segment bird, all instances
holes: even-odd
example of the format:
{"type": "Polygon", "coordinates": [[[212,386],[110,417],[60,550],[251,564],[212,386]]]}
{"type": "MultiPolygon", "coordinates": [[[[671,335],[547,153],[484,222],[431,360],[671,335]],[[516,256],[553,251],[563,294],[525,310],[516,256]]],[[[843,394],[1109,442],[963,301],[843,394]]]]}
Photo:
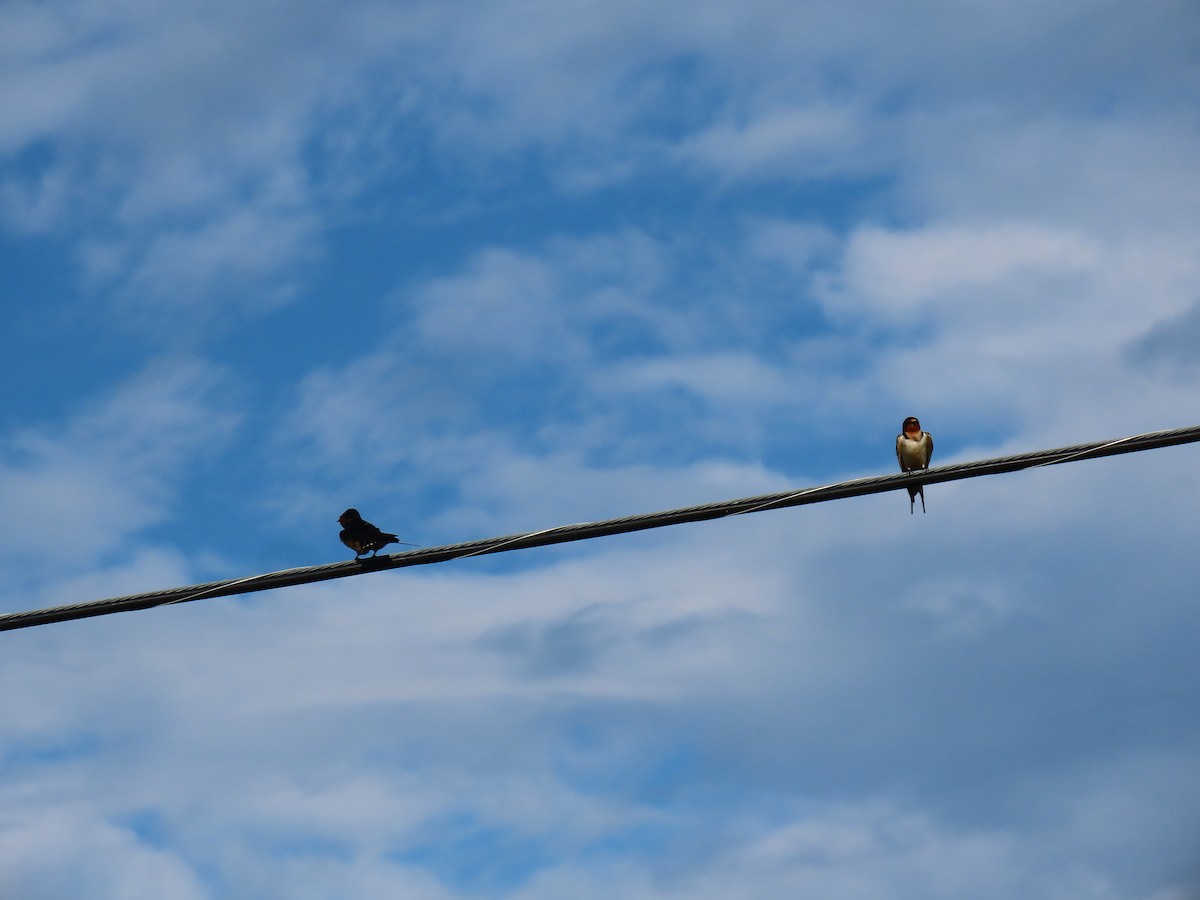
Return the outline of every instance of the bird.
{"type": "MultiPolygon", "coordinates": [[[[923,431],[918,418],[910,416],[903,420],[901,433],[896,438],[896,455],[902,472],[909,472],[927,469],[932,457],[934,445],[932,435],[923,431]]],[[[920,494],[924,514],[925,502],[922,483],[907,487],[910,498],[910,515],[914,512],[916,495],[920,494]]]]}
{"type": "Polygon", "coordinates": [[[343,528],[339,535],[341,542],[356,553],[355,559],[359,559],[369,552],[373,556],[381,549],[390,543],[401,543],[396,534],[386,533],[373,524],[364,520],[357,509],[351,508],[344,511],[338,519],[343,528]]]}

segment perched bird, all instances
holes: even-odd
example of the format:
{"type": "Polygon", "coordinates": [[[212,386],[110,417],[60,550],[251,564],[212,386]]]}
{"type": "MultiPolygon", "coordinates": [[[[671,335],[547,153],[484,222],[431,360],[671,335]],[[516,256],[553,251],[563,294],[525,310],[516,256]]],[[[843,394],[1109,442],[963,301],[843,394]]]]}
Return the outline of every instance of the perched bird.
{"type": "MultiPolygon", "coordinates": [[[[923,432],[919,420],[915,417],[908,417],[903,421],[901,434],[896,438],[896,455],[902,472],[911,472],[928,468],[933,452],[933,440],[930,434],[923,432]]],[[[910,514],[914,512],[915,498],[919,494],[922,501],[923,514],[925,510],[925,501],[922,483],[907,487],[910,498],[910,514]]]]}
{"type": "Polygon", "coordinates": [[[400,543],[396,534],[382,532],[378,527],[362,518],[357,509],[352,508],[347,510],[337,519],[343,528],[339,535],[341,542],[355,552],[357,560],[368,552],[373,556],[386,545],[393,543],[400,543]]]}

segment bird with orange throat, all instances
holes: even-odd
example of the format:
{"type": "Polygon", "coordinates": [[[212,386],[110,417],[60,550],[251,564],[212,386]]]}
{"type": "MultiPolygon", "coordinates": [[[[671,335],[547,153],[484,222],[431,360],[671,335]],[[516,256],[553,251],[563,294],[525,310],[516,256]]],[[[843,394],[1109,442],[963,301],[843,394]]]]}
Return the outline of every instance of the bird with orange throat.
{"type": "MultiPolygon", "coordinates": [[[[928,469],[933,453],[933,437],[928,433],[924,432],[918,419],[911,416],[903,420],[901,433],[896,437],[896,454],[902,473],[928,469]]],[[[914,512],[917,494],[921,497],[923,513],[925,512],[925,501],[922,483],[907,487],[910,498],[910,514],[914,512]]]]}

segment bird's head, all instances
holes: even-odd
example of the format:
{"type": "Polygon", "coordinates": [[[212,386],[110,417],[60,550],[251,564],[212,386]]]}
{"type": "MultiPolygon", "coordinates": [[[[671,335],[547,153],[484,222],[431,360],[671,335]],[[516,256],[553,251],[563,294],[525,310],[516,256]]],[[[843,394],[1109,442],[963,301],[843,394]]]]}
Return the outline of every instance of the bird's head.
{"type": "Polygon", "coordinates": [[[338,520],[339,524],[345,526],[351,523],[361,521],[361,517],[357,509],[351,507],[341,514],[338,520]]]}
{"type": "Polygon", "coordinates": [[[920,421],[915,417],[910,416],[903,421],[902,428],[903,433],[907,435],[917,435],[922,432],[920,421]]]}

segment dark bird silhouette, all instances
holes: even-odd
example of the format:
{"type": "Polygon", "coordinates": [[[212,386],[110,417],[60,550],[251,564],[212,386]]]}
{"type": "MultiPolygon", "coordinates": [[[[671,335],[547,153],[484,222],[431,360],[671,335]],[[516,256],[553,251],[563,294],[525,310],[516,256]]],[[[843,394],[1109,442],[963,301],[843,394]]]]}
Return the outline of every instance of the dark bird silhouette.
{"type": "MultiPolygon", "coordinates": [[[[933,451],[933,440],[930,434],[923,432],[919,420],[915,417],[908,417],[903,421],[901,434],[896,438],[896,455],[902,472],[909,472],[927,469],[931,460],[933,451]]],[[[910,514],[914,512],[916,495],[920,494],[924,514],[925,502],[922,483],[907,487],[910,498],[910,514]]]]}
{"type": "Polygon", "coordinates": [[[356,553],[355,559],[360,559],[365,554],[369,553],[373,556],[386,545],[393,543],[399,543],[397,535],[383,532],[375,525],[364,520],[356,509],[352,508],[347,510],[337,519],[343,528],[339,535],[340,541],[356,553]]]}

